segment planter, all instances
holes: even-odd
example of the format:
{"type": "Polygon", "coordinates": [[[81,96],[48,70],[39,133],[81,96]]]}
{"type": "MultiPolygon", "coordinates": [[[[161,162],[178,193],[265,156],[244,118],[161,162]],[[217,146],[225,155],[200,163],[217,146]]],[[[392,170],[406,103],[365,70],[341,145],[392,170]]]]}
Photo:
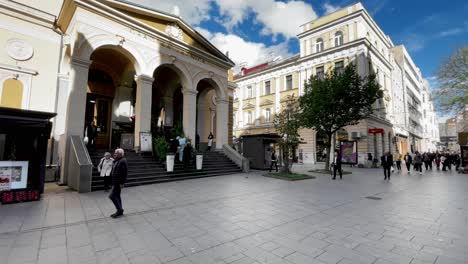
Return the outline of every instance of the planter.
{"type": "Polygon", "coordinates": [[[174,165],[175,155],[167,155],[166,158],[166,168],[167,172],[173,172],[174,169],[174,165]]]}
{"type": "Polygon", "coordinates": [[[196,168],[197,170],[201,170],[202,169],[203,159],[203,155],[196,155],[196,168]]]}

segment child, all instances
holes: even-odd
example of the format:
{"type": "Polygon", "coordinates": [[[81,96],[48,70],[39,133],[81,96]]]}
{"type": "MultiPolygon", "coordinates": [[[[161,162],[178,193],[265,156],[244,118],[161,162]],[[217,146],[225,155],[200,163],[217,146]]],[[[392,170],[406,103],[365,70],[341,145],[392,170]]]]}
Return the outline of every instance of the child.
{"type": "Polygon", "coordinates": [[[436,166],[438,171],[439,169],[440,171],[440,167],[441,159],[440,154],[439,156],[438,154],[435,160],[436,166]]]}

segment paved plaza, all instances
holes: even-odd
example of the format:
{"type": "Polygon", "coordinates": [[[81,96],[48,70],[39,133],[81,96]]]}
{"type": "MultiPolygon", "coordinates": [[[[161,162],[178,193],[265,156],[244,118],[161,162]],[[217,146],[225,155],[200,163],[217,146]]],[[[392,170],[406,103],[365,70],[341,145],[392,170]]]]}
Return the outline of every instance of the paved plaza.
{"type": "Polygon", "coordinates": [[[257,172],[128,188],[122,191],[126,216],[117,220],[107,217],[115,211],[105,192],[82,194],[74,192],[49,193],[39,202],[0,206],[0,263],[104,263],[237,264],[286,263],[297,264],[336,263],[344,264],[431,263],[468,263],[468,176],[449,172],[430,172],[423,175],[394,173],[390,182],[383,181],[383,172],[379,169],[347,169],[354,173],[334,182],[326,175],[317,175],[316,179],[292,182],[263,177],[257,172]],[[382,199],[367,199],[367,195],[382,199]]]}

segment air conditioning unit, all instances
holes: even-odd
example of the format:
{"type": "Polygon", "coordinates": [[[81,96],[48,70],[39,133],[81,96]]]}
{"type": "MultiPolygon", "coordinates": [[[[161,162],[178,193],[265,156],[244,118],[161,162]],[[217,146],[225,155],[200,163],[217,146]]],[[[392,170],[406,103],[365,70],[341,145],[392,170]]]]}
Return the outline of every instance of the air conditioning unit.
{"type": "Polygon", "coordinates": [[[356,139],[362,138],[361,137],[361,133],[359,132],[351,132],[351,138],[356,139]]]}

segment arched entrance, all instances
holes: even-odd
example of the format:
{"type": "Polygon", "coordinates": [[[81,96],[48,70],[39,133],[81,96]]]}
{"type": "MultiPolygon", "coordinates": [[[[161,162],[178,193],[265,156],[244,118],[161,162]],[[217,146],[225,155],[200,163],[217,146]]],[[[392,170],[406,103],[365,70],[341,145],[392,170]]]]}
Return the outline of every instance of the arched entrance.
{"type": "Polygon", "coordinates": [[[201,78],[196,84],[197,96],[196,132],[200,140],[200,147],[202,150],[206,149],[210,132],[213,133],[214,139],[212,147],[218,149],[222,149],[223,145],[228,143],[228,130],[227,121],[229,117],[228,110],[228,102],[225,97],[226,97],[225,92],[223,91],[220,83],[211,78],[201,78]]]}
{"type": "Polygon", "coordinates": [[[211,132],[214,136],[212,148],[215,146],[217,132],[216,123],[216,116],[217,98],[216,91],[213,87],[213,83],[205,79],[199,82],[197,86],[197,120],[196,124],[197,124],[196,132],[199,138],[199,150],[206,150],[208,145],[208,138],[211,132]]]}
{"type": "Polygon", "coordinates": [[[114,48],[110,47],[102,47],[97,49],[92,53],[90,58],[92,62],[89,69],[86,99],[85,124],[85,129],[84,133],[88,140],[87,144],[89,149],[109,149],[119,147],[123,147],[127,149],[133,149],[134,115],[136,84],[134,80],[135,70],[132,61],[126,56],[114,48]]]}
{"type": "Polygon", "coordinates": [[[183,113],[184,97],[182,92],[183,88],[182,75],[174,68],[167,65],[161,65],[155,70],[153,75],[154,79],[152,91],[151,131],[153,135],[163,135],[169,138],[173,138],[180,134],[184,133],[183,124],[183,113]]]}

